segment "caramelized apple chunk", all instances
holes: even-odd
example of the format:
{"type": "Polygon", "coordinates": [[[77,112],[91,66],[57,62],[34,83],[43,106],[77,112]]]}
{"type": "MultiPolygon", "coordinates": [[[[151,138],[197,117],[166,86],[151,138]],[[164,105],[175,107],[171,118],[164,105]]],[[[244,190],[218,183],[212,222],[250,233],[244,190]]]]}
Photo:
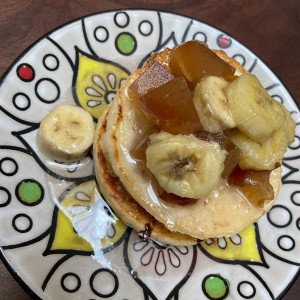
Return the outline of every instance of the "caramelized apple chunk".
{"type": "Polygon", "coordinates": [[[139,98],[140,104],[141,107],[147,117],[162,130],[175,134],[189,134],[201,130],[201,124],[197,113],[193,103],[191,93],[184,78],[180,77],[179,78],[175,78],[160,86],[147,92],[139,98]]]}
{"type": "Polygon", "coordinates": [[[231,66],[226,62],[220,58],[202,42],[194,40],[193,41],[189,41],[178,46],[173,49],[170,55],[170,70],[172,74],[176,77],[183,76],[187,81],[190,87],[194,87],[203,77],[208,76],[218,76],[222,77],[228,81],[233,81],[235,78],[235,68],[231,66]]]}
{"type": "Polygon", "coordinates": [[[270,173],[271,171],[267,170],[265,171],[243,170],[237,166],[236,166],[232,173],[228,176],[228,182],[229,184],[238,186],[241,191],[245,196],[254,206],[258,207],[262,207],[274,198],[274,191],[272,186],[269,181],[270,173]]]}
{"type": "Polygon", "coordinates": [[[174,76],[161,64],[157,62],[155,62],[130,85],[129,90],[137,96],[139,97],[146,94],[147,92],[160,86],[164,84],[173,79],[174,79],[174,76]]]}
{"type": "Polygon", "coordinates": [[[129,88],[130,92],[138,99],[141,108],[145,115],[156,125],[161,129],[176,134],[187,134],[192,133],[201,129],[201,124],[198,115],[194,106],[191,94],[186,82],[183,77],[175,78],[165,67],[156,61],[141,75],[133,82],[129,88]]]}

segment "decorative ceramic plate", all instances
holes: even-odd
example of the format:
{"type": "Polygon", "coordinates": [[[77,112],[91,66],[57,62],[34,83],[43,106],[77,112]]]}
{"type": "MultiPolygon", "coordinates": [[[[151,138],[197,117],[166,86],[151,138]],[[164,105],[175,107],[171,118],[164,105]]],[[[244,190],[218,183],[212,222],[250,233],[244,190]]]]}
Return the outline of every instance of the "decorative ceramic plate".
{"type": "Polygon", "coordinates": [[[61,27],[43,37],[20,56],[5,74],[0,89],[1,138],[0,145],[0,238],[2,258],[14,273],[16,278],[37,297],[44,299],[221,299],[279,299],[284,293],[299,273],[300,257],[300,159],[300,121],[299,110],[282,83],[258,57],[234,39],[213,27],[189,18],[164,12],[144,10],[124,10],[101,13],[82,18],[61,27]],[[237,60],[248,70],[256,74],[271,95],[286,106],[297,123],[295,142],[289,148],[283,163],[283,185],[277,202],[268,215],[242,232],[230,238],[219,238],[215,244],[208,241],[192,247],[175,247],[142,240],[113,213],[96,188],[91,155],[80,161],[65,163],[51,160],[41,152],[35,140],[41,119],[56,106],[63,103],[71,103],[82,107],[91,113],[96,121],[129,74],[144,63],[151,53],[192,39],[198,39],[207,43],[212,48],[223,49],[237,60]]]}

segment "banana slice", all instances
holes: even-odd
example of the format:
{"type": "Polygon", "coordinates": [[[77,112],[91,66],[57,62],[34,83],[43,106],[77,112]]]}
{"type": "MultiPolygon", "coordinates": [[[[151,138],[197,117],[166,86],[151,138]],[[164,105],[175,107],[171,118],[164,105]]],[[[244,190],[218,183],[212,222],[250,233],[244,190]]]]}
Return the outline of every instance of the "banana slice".
{"type": "Polygon", "coordinates": [[[218,183],[220,179],[223,170],[226,153],[217,143],[204,141],[200,140],[193,136],[174,135],[164,132],[160,132],[150,136],[151,142],[146,151],[147,166],[156,178],[160,186],[168,193],[173,193],[181,197],[197,199],[201,198],[209,194],[218,183]]]}
{"type": "Polygon", "coordinates": [[[285,134],[285,138],[287,142],[287,146],[293,143],[294,142],[295,134],[296,123],[292,117],[289,111],[282,105],[281,105],[283,110],[284,110],[286,117],[284,124],[281,127],[285,134]]]}
{"type": "Polygon", "coordinates": [[[81,158],[87,153],[93,142],[93,138],[95,127],[92,116],[86,111],[78,106],[70,105],[60,105],[46,115],[46,116],[41,122],[40,127],[38,132],[39,144],[42,150],[51,158],[64,161],[69,161],[81,158]]]}
{"type": "Polygon", "coordinates": [[[243,74],[236,79],[225,88],[225,92],[227,97],[229,108],[236,123],[241,132],[242,132],[256,142],[264,142],[278,129],[283,125],[286,115],[280,103],[274,100],[263,87],[255,75],[251,74],[243,74]]]}
{"type": "Polygon", "coordinates": [[[294,138],[296,123],[292,118],[287,110],[282,106],[286,117],[283,125],[273,133],[271,137],[262,143],[258,143],[252,140],[237,129],[235,129],[228,131],[228,135],[232,141],[241,151],[239,159],[239,165],[242,169],[265,170],[272,170],[276,167],[276,163],[281,162],[286,151],[288,146],[293,142],[294,138]]]}
{"type": "Polygon", "coordinates": [[[236,124],[229,109],[226,95],[224,91],[229,84],[226,80],[221,77],[212,76],[208,76],[201,80],[196,86],[194,90],[193,101],[203,128],[208,132],[217,133],[227,129],[232,128],[236,126],[236,124]]]}
{"type": "Polygon", "coordinates": [[[271,170],[275,168],[276,163],[281,161],[285,153],[287,145],[284,136],[284,131],[280,129],[275,132],[270,138],[261,144],[254,141],[237,129],[233,129],[232,131],[228,132],[228,135],[232,141],[241,151],[238,163],[242,169],[263,170],[271,170]]]}

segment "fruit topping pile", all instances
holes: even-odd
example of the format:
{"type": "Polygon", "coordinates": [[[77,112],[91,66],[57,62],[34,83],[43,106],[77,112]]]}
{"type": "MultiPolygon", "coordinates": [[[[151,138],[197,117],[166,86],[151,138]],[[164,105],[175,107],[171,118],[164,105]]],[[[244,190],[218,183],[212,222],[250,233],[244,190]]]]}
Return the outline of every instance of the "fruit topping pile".
{"type": "Polygon", "coordinates": [[[143,72],[129,87],[129,95],[136,101],[147,118],[159,130],[149,136],[145,154],[146,164],[163,190],[160,198],[178,204],[190,204],[208,195],[218,184],[222,177],[230,185],[237,186],[253,206],[261,207],[274,198],[274,193],[269,181],[270,172],[279,166],[288,146],[294,140],[295,123],[283,105],[272,98],[263,87],[255,75],[245,73],[237,77],[235,68],[221,58],[204,44],[198,41],[190,41],[171,49],[166,49],[164,60],[154,55],[148,63],[143,72]]]}

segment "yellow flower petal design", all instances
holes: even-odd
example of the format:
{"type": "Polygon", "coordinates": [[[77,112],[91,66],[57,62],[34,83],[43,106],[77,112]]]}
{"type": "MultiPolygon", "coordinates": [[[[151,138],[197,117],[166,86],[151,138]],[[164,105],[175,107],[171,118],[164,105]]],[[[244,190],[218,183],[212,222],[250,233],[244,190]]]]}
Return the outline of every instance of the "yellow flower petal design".
{"type": "Polygon", "coordinates": [[[77,50],[77,72],[75,72],[75,78],[74,83],[75,91],[75,95],[79,104],[86,110],[91,113],[92,116],[97,119],[102,114],[106,107],[114,98],[117,91],[125,81],[129,75],[129,72],[124,68],[112,62],[101,60],[97,60],[94,58],[77,50]]]}
{"type": "Polygon", "coordinates": [[[53,241],[51,245],[50,251],[57,251],[61,252],[71,250],[81,251],[88,252],[92,252],[93,250],[89,242],[84,239],[74,232],[73,225],[70,219],[59,209],[57,217],[56,229],[53,241]]]}
{"type": "Polygon", "coordinates": [[[221,239],[217,239],[213,241],[202,242],[201,245],[204,250],[210,255],[220,260],[233,261],[246,261],[250,263],[263,263],[262,258],[259,251],[257,243],[257,235],[255,225],[251,225],[239,234],[232,237],[226,237],[221,239]]]}
{"type": "Polygon", "coordinates": [[[80,184],[68,191],[60,203],[60,207],[57,211],[57,215],[54,234],[52,237],[52,242],[50,246],[50,252],[61,252],[75,251],[91,253],[96,250],[100,249],[104,251],[108,250],[121,240],[126,231],[127,227],[109,208],[99,194],[94,180],[80,184]]]}

